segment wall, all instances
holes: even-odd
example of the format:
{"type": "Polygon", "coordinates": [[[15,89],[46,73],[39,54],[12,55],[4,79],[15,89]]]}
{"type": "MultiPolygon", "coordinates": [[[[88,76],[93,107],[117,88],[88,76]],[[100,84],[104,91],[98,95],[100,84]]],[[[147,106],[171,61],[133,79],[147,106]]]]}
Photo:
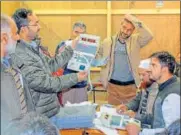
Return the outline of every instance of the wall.
{"type": "Polygon", "coordinates": [[[14,2],[16,1],[1,1],[1,13],[3,13],[11,16],[16,9],[20,7],[20,2],[18,1],[14,2]]]}
{"type": "Polygon", "coordinates": [[[17,7],[28,7],[34,10],[37,14],[40,20],[40,23],[42,27],[40,34],[43,39],[43,44],[49,47],[50,52],[53,54],[56,47],[58,43],[62,40],[70,38],[73,22],[81,20],[85,22],[87,26],[87,32],[93,34],[100,35],[102,40],[108,36],[106,35],[112,35],[119,31],[120,25],[120,21],[125,13],[135,13],[137,17],[141,20],[150,28],[154,35],[153,41],[147,46],[142,49],[141,53],[141,57],[143,58],[147,57],[153,52],[161,50],[165,50],[170,51],[175,56],[180,49],[180,14],[177,13],[180,8],[180,4],[178,0],[177,2],[164,1],[164,4],[162,8],[156,8],[156,1],[119,1],[108,2],[106,1],[65,1],[36,1],[6,2],[3,1],[1,5],[1,11],[11,15],[17,7]]]}

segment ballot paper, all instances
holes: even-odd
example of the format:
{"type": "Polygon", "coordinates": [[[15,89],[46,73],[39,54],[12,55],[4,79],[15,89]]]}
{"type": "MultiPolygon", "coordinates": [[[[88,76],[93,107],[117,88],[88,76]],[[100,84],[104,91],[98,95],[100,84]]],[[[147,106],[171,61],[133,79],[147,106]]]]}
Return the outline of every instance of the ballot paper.
{"type": "Polygon", "coordinates": [[[51,120],[59,129],[63,129],[80,128],[89,128],[94,127],[93,121],[96,115],[96,105],[92,104],[88,102],[83,102],[85,103],[75,104],[67,103],[64,107],[60,108],[60,110],[58,114],[51,118],[51,120]]]}
{"type": "Polygon", "coordinates": [[[109,60],[109,57],[104,57],[106,58],[97,59],[93,59],[91,65],[93,67],[98,67],[105,66],[109,60]]]}

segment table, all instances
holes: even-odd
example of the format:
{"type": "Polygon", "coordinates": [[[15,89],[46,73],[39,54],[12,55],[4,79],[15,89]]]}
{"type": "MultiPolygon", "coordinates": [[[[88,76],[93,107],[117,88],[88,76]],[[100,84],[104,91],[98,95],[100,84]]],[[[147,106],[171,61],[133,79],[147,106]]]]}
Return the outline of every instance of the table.
{"type": "MultiPolygon", "coordinates": [[[[60,134],[63,135],[106,135],[104,133],[98,130],[94,129],[85,129],[87,130],[81,129],[63,129],[65,130],[60,130],[60,134]]],[[[119,130],[119,135],[128,135],[127,131],[123,130],[119,130]]]]}

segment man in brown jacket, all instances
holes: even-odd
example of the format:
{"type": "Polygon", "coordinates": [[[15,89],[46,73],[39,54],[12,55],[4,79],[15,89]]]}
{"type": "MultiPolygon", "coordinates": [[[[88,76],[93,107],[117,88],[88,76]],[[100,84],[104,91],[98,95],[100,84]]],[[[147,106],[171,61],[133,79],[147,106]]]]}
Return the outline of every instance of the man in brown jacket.
{"type": "Polygon", "coordinates": [[[105,67],[102,68],[101,73],[101,80],[106,90],[107,88],[108,96],[108,102],[109,104],[118,105],[121,103],[126,103],[130,101],[131,99],[135,97],[136,93],[136,87],[138,86],[140,82],[138,73],[137,68],[139,64],[140,58],[140,49],[146,45],[152,40],[153,36],[150,30],[139,20],[135,17],[131,15],[126,15],[121,23],[121,25],[120,32],[115,35],[104,40],[99,50],[99,57],[109,57],[110,59],[105,67]],[[133,33],[136,28],[137,32],[137,33],[133,34],[133,33]]]}

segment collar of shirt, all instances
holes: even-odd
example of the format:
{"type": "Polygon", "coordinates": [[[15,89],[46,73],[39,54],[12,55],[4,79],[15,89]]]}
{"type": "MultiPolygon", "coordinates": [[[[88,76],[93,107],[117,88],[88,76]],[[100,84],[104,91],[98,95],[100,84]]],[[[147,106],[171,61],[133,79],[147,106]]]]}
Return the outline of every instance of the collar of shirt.
{"type": "Polygon", "coordinates": [[[159,90],[161,91],[162,90],[167,86],[172,83],[176,81],[177,78],[174,74],[174,76],[165,82],[159,85],[159,90]]]}
{"type": "Polygon", "coordinates": [[[118,37],[118,41],[122,44],[126,44],[125,40],[123,41],[121,41],[118,37]]]}
{"type": "Polygon", "coordinates": [[[31,41],[29,44],[30,44],[35,50],[38,46],[35,41],[31,41]]]}

